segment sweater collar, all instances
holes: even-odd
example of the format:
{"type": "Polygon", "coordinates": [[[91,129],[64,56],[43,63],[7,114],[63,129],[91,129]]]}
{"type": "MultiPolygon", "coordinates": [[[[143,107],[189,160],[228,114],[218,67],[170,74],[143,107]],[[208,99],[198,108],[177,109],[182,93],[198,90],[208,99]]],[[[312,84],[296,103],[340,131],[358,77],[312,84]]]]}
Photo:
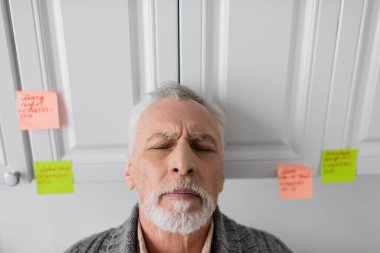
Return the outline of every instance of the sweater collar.
{"type": "MultiPolygon", "coordinates": [[[[137,232],[138,221],[138,217],[139,209],[137,203],[132,210],[131,214],[129,218],[125,223],[116,230],[113,236],[109,247],[108,248],[109,252],[114,252],[112,253],[121,252],[138,252],[138,246],[139,248],[137,232]]],[[[228,253],[228,249],[231,248],[227,241],[231,240],[239,240],[239,238],[230,238],[227,240],[227,236],[224,221],[225,223],[224,215],[220,211],[217,205],[213,214],[214,228],[214,232],[212,242],[212,247],[211,252],[215,252],[228,253]]],[[[238,234],[233,231],[229,231],[229,236],[238,234]]]]}

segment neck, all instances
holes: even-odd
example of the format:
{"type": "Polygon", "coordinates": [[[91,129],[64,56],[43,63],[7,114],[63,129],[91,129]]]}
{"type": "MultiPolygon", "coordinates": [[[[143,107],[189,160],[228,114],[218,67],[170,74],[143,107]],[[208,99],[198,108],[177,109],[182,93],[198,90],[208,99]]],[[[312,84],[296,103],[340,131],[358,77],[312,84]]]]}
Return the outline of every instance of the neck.
{"type": "Polygon", "coordinates": [[[147,249],[149,253],[157,253],[166,252],[164,253],[181,252],[188,253],[197,252],[197,253],[201,252],[206,240],[211,223],[212,217],[199,229],[194,232],[190,234],[171,233],[163,231],[150,222],[141,210],[139,210],[139,219],[141,227],[143,231],[144,239],[147,249]]]}

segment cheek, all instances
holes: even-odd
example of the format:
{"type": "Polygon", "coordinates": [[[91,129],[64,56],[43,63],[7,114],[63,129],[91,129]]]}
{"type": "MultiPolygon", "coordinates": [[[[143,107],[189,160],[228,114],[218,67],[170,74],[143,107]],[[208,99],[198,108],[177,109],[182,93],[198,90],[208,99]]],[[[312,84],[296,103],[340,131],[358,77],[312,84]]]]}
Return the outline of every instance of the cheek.
{"type": "Polygon", "coordinates": [[[138,159],[136,168],[135,172],[136,184],[136,188],[141,198],[145,197],[145,195],[150,193],[154,191],[157,186],[160,183],[164,173],[162,172],[164,171],[162,165],[154,159],[146,159],[146,157],[142,157],[138,159]]]}
{"type": "Polygon", "coordinates": [[[219,160],[221,159],[217,159],[211,162],[207,162],[202,165],[200,171],[201,176],[206,187],[215,195],[219,194],[219,193],[223,188],[224,179],[223,162],[219,160]]]}

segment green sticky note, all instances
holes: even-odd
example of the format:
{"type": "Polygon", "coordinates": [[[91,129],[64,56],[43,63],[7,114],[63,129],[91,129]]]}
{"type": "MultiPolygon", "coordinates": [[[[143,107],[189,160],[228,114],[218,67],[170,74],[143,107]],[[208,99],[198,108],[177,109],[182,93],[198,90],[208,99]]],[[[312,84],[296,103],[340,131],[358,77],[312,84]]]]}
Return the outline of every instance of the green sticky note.
{"type": "Polygon", "coordinates": [[[349,182],[355,181],[356,173],[356,166],[357,150],[353,149],[349,149],[345,150],[328,150],[322,151],[321,166],[321,182],[324,183],[349,182]]]}
{"type": "Polygon", "coordinates": [[[71,161],[41,161],[33,163],[35,179],[36,179],[37,192],[39,195],[44,194],[50,194],[73,193],[73,180],[71,166],[72,168],[71,161]]]}

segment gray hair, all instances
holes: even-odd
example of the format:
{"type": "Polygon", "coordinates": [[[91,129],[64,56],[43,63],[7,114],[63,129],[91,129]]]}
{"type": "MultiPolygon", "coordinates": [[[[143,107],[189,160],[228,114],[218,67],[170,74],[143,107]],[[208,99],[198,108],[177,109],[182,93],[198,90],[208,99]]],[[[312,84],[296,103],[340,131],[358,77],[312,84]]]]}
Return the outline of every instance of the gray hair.
{"type": "Polygon", "coordinates": [[[168,81],[163,83],[157,88],[153,91],[149,93],[137,104],[133,107],[131,113],[130,117],[129,132],[129,139],[130,143],[129,152],[132,152],[134,145],[134,137],[137,123],[142,113],[153,103],[165,98],[170,98],[170,97],[182,99],[189,99],[194,101],[202,105],[212,114],[216,121],[219,129],[223,147],[224,149],[224,131],[225,119],[224,112],[215,104],[211,104],[209,103],[189,88],[176,82],[172,81],[168,81]]]}

